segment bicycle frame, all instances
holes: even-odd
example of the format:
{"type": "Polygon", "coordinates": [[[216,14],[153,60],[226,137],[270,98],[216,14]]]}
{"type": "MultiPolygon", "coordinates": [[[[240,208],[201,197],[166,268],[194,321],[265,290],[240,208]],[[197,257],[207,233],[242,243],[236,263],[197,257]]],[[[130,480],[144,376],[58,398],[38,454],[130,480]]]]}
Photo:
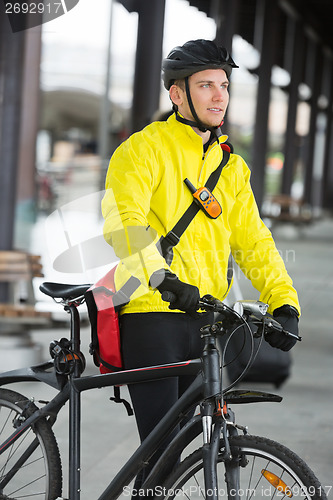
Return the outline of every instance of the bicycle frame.
{"type": "MultiPolygon", "coordinates": [[[[80,406],[81,392],[92,389],[154,380],[162,378],[193,374],[200,368],[200,359],[172,365],[164,365],[151,367],[144,369],[97,375],[77,378],[73,377],[61,388],[59,393],[47,404],[36,412],[24,422],[13,433],[1,446],[0,453],[6,450],[24,432],[32,425],[40,419],[50,416],[52,424],[56,420],[56,416],[62,407],[69,401],[69,442],[71,443],[69,459],[69,499],[74,500],[80,500],[80,427],[81,417],[80,406]]],[[[202,397],[202,387],[201,376],[198,376],[195,382],[169,411],[147,439],[143,442],[115,478],[105,492],[101,495],[100,500],[115,499],[121,492],[123,487],[130,482],[140,469],[142,464],[150,458],[161,440],[178,424],[181,419],[182,412],[199,402],[202,397]]],[[[8,372],[0,376],[0,384],[3,385],[24,380],[31,380],[40,381],[43,376],[43,367],[51,365],[47,364],[30,369],[8,372]]]]}
{"type": "MultiPolygon", "coordinates": [[[[16,382],[29,381],[43,382],[59,390],[58,394],[48,403],[24,421],[0,447],[0,454],[5,450],[32,425],[40,419],[48,417],[52,426],[61,408],[69,401],[69,440],[71,444],[69,458],[69,500],[80,500],[80,461],[81,393],[87,390],[154,380],[170,377],[198,374],[193,383],[141,444],[97,500],[115,500],[143,466],[153,455],[161,442],[184,417],[187,412],[201,402],[202,414],[191,419],[175,437],[158,461],[143,486],[152,488],[159,484],[168,473],[160,465],[164,463],[174,464],[182,449],[198,435],[204,431],[204,455],[206,488],[217,492],[216,464],[219,440],[223,416],[214,417],[213,413],[216,401],[221,395],[219,353],[215,345],[215,338],[210,337],[206,341],[202,359],[189,360],[184,362],[89,376],[81,376],[79,364],[75,364],[73,373],[68,376],[55,373],[53,361],[29,368],[4,373],[0,375],[0,386],[16,382]]],[[[281,401],[281,397],[259,392],[250,394],[240,391],[232,391],[225,396],[226,400],[236,403],[263,401],[281,401]]],[[[71,315],[71,341],[74,353],[79,352],[80,340],[80,322],[76,305],[68,305],[68,309],[71,315]]],[[[217,499],[214,495],[208,498],[217,499]]]]}

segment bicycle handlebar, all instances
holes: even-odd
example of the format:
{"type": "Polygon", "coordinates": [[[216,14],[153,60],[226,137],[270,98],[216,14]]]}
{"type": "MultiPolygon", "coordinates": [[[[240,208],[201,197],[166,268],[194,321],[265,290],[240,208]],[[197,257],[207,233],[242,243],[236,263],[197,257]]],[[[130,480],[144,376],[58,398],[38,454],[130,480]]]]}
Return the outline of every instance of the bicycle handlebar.
{"type": "MultiPolygon", "coordinates": [[[[222,313],[228,311],[230,316],[239,319],[239,314],[235,311],[227,306],[222,302],[210,295],[206,295],[200,298],[198,302],[197,309],[202,309],[206,311],[212,311],[222,313]]],[[[177,296],[175,293],[168,291],[164,291],[162,294],[162,300],[171,303],[171,304],[177,300],[177,296]]]]}
{"type": "MultiPolygon", "coordinates": [[[[256,321],[263,323],[266,334],[277,332],[296,339],[300,342],[303,338],[288,331],[283,329],[282,325],[271,316],[267,312],[268,305],[258,301],[239,301],[235,303],[241,306],[241,314],[234,309],[229,307],[219,300],[210,295],[206,295],[199,299],[197,309],[201,309],[207,311],[213,311],[224,315],[226,319],[232,322],[234,325],[241,322],[245,322],[244,316],[250,317],[256,321]]],[[[167,291],[162,292],[162,300],[168,302],[172,303],[176,301],[177,297],[173,292],[167,291]]]]}

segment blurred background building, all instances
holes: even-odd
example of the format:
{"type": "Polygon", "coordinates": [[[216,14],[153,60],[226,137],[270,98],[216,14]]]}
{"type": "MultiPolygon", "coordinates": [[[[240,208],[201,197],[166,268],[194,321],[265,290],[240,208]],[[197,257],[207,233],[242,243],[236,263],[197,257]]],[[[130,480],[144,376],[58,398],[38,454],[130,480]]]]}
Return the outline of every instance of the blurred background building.
{"type": "Polygon", "coordinates": [[[281,220],[297,223],[306,223],[333,212],[333,130],[332,126],[333,38],[330,24],[333,13],[333,3],[329,0],[97,0],[70,0],[66,1],[61,15],[54,19],[41,18],[39,26],[28,14],[24,28],[14,32],[2,4],[0,23],[0,176],[0,192],[1,250],[20,248],[28,250],[36,244],[33,231],[37,224],[60,208],[103,189],[108,160],[116,147],[132,132],[140,129],[162,112],[170,110],[170,101],[160,79],[161,60],[174,46],[196,38],[214,39],[229,49],[240,68],[233,72],[230,85],[231,99],[224,128],[238,153],[245,158],[253,172],[252,185],[262,214],[268,221],[281,220]]]}

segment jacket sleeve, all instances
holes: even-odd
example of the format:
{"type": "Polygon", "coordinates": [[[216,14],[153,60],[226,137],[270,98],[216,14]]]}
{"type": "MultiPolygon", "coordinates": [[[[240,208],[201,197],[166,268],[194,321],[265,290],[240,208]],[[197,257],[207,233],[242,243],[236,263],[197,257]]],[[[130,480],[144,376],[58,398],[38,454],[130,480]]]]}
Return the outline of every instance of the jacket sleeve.
{"type": "Polygon", "coordinates": [[[241,179],[238,183],[238,190],[233,208],[230,216],[231,234],[230,243],[234,259],[246,276],[260,293],[260,301],[269,304],[269,312],[271,313],[277,308],[285,304],[293,305],[300,313],[300,308],[296,291],[285,267],[283,260],[276,247],[271,233],[261,220],[250,184],[250,171],[244,162],[241,179]]]}
{"type": "Polygon", "coordinates": [[[102,204],[102,213],[105,220],[103,231],[105,240],[113,247],[116,254],[121,260],[129,274],[138,278],[144,286],[148,286],[150,277],[153,272],[162,268],[168,269],[166,262],[156,247],[160,236],[150,227],[149,222],[150,201],[155,179],[157,166],[152,149],[147,147],[145,151],[136,151],[130,138],[117,149],[111,159],[106,179],[106,189],[102,204]]]}

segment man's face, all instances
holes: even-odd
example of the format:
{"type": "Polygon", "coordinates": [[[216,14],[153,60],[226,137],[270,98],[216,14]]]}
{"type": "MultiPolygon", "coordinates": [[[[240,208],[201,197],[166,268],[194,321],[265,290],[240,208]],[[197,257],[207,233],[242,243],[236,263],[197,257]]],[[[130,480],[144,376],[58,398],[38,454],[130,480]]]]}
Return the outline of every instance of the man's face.
{"type": "MultiPolygon", "coordinates": [[[[220,69],[208,69],[194,74],[189,77],[189,86],[194,108],[199,118],[204,125],[211,127],[220,125],[224,116],[228,105],[229,99],[228,87],[229,83],[228,79],[224,70],[220,69]]],[[[179,111],[184,117],[190,120],[194,119],[190,110],[185,91],[177,86],[179,90],[179,103],[177,103],[179,111]]]]}

